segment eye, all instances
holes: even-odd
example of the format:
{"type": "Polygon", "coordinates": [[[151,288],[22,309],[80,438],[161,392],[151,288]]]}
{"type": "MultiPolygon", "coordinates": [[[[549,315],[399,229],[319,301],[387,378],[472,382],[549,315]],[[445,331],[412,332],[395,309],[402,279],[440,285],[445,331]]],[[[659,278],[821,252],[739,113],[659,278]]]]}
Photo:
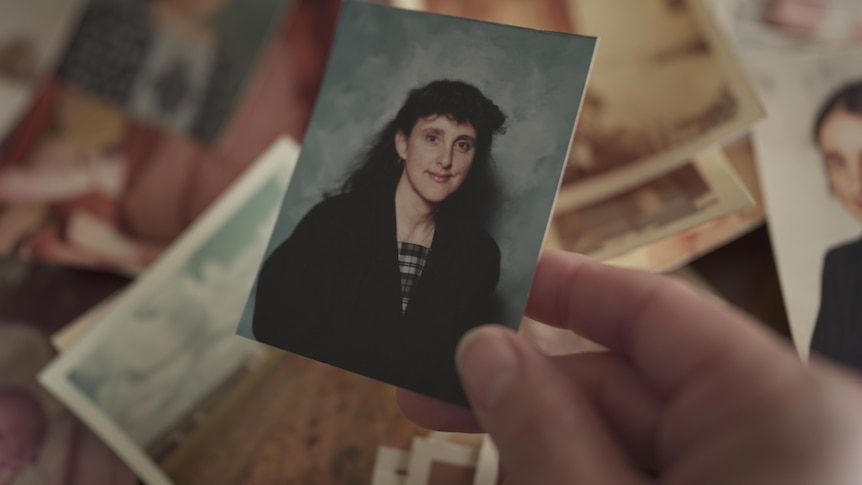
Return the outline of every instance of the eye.
{"type": "Polygon", "coordinates": [[[438,135],[434,133],[428,133],[425,138],[427,142],[433,143],[437,143],[440,139],[439,135],[438,135]]]}
{"type": "Polygon", "coordinates": [[[473,147],[473,143],[469,141],[465,140],[461,140],[456,143],[456,146],[460,151],[465,152],[469,152],[473,147]]]}
{"type": "Polygon", "coordinates": [[[830,168],[841,169],[845,167],[846,163],[843,157],[836,155],[828,155],[824,158],[826,163],[830,168]]]}

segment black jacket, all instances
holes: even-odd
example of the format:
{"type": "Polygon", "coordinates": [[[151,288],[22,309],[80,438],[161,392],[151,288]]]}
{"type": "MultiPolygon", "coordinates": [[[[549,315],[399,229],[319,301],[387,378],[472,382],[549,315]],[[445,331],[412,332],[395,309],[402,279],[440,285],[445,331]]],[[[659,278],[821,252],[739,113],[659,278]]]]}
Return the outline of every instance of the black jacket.
{"type": "Polygon", "coordinates": [[[829,250],[825,259],[822,277],[822,293],[819,313],[811,344],[811,351],[831,358],[856,368],[862,370],[862,240],[829,250]]]}
{"type": "Polygon", "coordinates": [[[497,245],[485,231],[454,218],[438,217],[430,253],[421,277],[414,287],[406,313],[402,316],[400,278],[397,251],[394,196],[391,192],[385,195],[341,195],[325,200],[313,208],[296,227],[292,235],[267,258],[259,274],[252,330],[259,341],[405,388],[463,405],[467,403],[455,373],[454,352],[459,338],[472,327],[497,320],[493,300],[499,274],[500,254],[497,245]]]}

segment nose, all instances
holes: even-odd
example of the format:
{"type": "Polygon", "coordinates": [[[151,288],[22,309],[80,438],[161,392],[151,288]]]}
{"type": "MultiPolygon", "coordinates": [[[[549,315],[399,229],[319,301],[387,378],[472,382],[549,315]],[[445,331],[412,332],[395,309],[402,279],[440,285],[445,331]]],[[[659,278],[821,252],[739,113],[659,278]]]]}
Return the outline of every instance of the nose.
{"type": "Polygon", "coordinates": [[[438,158],[438,164],[442,167],[440,168],[449,169],[452,165],[453,153],[454,147],[449,149],[445,149],[441,150],[441,154],[438,158]]]}

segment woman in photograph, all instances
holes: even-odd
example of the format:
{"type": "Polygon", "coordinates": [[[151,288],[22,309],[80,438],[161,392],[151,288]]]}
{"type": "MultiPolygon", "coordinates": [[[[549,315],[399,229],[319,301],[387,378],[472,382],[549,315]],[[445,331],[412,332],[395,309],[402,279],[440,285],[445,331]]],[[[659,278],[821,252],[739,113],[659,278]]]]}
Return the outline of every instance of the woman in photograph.
{"type": "MultiPolygon", "coordinates": [[[[821,304],[811,345],[811,353],[818,353],[862,370],[862,239],[830,249],[827,253],[822,274],[821,304]]],[[[849,213],[862,225],[862,82],[857,82],[841,89],[825,103],[815,123],[815,137],[825,164],[831,191],[849,213]]]]}
{"type": "Polygon", "coordinates": [[[435,81],[411,92],[396,116],[380,134],[335,196],[328,197],[306,214],[289,238],[265,261],[258,279],[253,328],[256,339],[362,374],[455,401],[466,402],[459,389],[449,389],[446,384],[456,382],[453,356],[457,340],[472,327],[497,320],[494,294],[499,275],[500,253],[497,245],[484,228],[495,201],[491,154],[493,135],[504,132],[505,114],[475,87],[459,81],[435,81]]]}

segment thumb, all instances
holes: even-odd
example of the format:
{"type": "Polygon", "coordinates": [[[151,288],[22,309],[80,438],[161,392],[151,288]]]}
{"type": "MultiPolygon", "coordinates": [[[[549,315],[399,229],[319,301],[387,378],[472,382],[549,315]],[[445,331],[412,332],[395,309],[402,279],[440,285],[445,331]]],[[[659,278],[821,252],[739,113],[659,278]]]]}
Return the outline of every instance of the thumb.
{"type": "Polygon", "coordinates": [[[456,359],[463,386],[481,425],[493,438],[499,450],[501,462],[508,484],[626,484],[646,483],[645,477],[634,468],[585,394],[546,357],[505,327],[486,326],[475,329],[464,336],[459,344],[456,359]]]}

